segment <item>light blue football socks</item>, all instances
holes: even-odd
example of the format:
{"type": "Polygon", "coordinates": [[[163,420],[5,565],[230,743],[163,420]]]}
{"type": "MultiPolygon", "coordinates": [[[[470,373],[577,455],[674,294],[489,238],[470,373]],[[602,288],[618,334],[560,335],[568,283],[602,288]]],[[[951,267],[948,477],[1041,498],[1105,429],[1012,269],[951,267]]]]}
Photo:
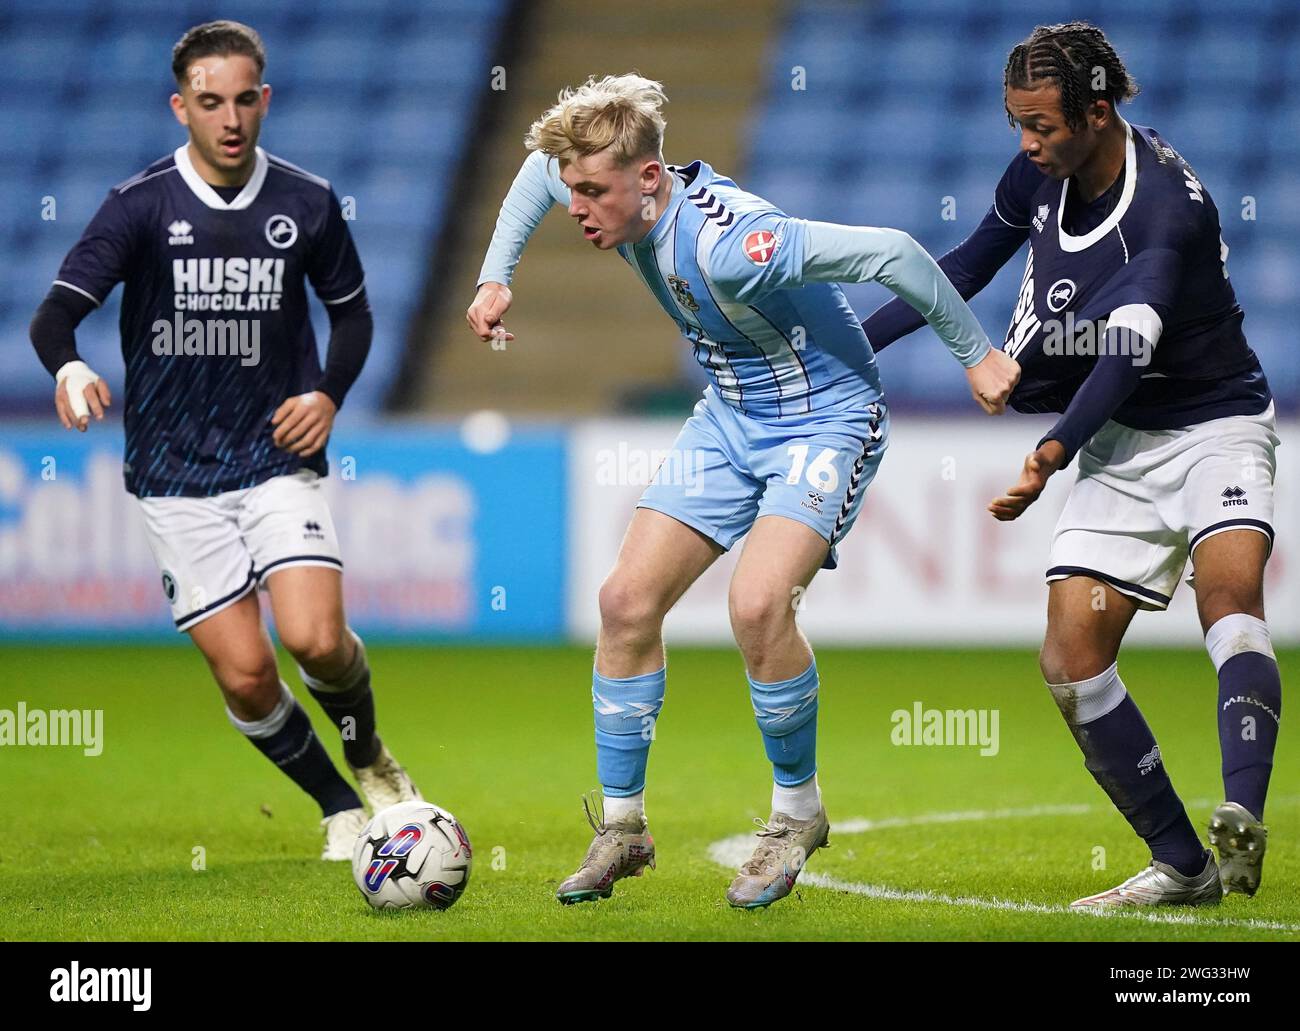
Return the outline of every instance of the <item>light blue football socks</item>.
{"type": "Polygon", "coordinates": [[[774,768],[775,783],[782,787],[792,787],[807,781],[816,774],[816,734],[819,680],[815,659],[803,673],[789,680],[766,683],[749,678],[754,713],[763,738],[766,753],[774,768]]]}
{"type": "Polygon", "coordinates": [[[666,685],[666,666],[654,672],[626,678],[606,678],[593,669],[592,699],[594,708],[598,774],[604,796],[608,798],[622,798],[637,795],[644,790],[648,757],[656,722],[664,701],[666,685]]]}

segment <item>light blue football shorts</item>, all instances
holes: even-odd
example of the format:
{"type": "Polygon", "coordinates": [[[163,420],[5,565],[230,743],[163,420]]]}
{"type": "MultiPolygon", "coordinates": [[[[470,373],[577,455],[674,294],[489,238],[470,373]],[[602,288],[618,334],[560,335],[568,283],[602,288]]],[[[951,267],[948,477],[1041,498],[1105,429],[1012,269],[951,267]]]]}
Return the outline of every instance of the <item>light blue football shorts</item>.
{"type": "Polygon", "coordinates": [[[710,385],[638,502],[638,507],[662,512],[706,535],[728,551],[762,515],[781,515],[809,525],[831,546],[822,568],[833,569],[837,563],[835,545],[849,532],[862,505],[866,487],[874,477],[889,440],[889,416],[884,401],[865,403],[855,410],[844,408],[765,421],[744,415],[718,397],[710,385]]]}

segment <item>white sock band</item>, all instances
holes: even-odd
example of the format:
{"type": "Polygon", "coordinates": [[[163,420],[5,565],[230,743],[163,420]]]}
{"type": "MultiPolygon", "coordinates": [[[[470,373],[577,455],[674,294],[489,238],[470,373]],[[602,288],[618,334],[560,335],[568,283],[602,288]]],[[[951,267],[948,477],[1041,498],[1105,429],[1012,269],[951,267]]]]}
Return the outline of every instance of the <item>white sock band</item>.
{"type": "Polygon", "coordinates": [[[227,708],[227,716],[234,727],[250,738],[259,739],[272,736],[282,728],[292,712],[296,701],[287,684],[280,680],[281,696],[271,713],[259,720],[253,721],[241,721],[227,708]]]}
{"type": "Polygon", "coordinates": [[[603,800],[605,820],[607,824],[617,822],[632,814],[644,812],[644,790],[633,795],[624,797],[613,797],[605,796],[603,800]]]}
{"type": "Polygon", "coordinates": [[[298,670],[303,681],[309,688],[324,692],[343,692],[353,689],[368,670],[368,660],[363,641],[349,626],[347,630],[356,644],[356,650],[353,661],[337,681],[323,681],[312,676],[299,666],[298,670]]]}
{"type": "Polygon", "coordinates": [[[1275,659],[1267,624],[1263,620],[1245,613],[1233,613],[1223,617],[1211,626],[1206,635],[1206,648],[1217,673],[1228,659],[1243,652],[1258,652],[1275,659]]]}
{"type": "Polygon", "coordinates": [[[1126,697],[1127,691],[1117,672],[1117,663],[1113,663],[1110,667],[1098,676],[1081,682],[1047,685],[1066,720],[1071,726],[1079,726],[1099,719],[1115,709],[1126,697]]]}
{"type": "Polygon", "coordinates": [[[774,782],[772,796],[772,811],[783,813],[798,820],[805,820],[814,818],[821,809],[821,796],[817,777],[815,775],[802,783],[794,786],[783,786],[774,782]]]}

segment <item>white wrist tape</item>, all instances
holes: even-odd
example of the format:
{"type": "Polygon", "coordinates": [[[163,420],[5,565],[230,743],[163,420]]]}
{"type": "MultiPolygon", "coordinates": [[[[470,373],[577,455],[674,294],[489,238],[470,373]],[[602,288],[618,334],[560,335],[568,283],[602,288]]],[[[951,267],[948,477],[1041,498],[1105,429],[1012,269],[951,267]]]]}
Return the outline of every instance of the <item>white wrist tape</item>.
{"type": "Polygon", "coordinates": [[[99,380],[99,376],[82,361],[66,362],[56,373],[56,384],[67,381],[67,393],[73,413],[78,419],[89,416],[89,406],[84,395],[85,388],[99,380]]]}

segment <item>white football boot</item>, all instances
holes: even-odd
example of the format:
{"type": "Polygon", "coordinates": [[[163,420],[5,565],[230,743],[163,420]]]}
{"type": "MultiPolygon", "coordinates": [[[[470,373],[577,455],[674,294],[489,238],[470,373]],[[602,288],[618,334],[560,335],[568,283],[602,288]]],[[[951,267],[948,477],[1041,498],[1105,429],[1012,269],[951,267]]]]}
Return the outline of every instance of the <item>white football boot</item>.
{"type": "Polygon", "coordinates": [[[1236,892],[1252,897],[1259,888],[1262,872],[1262,865],[1267,842],[1267,828],[1239,803],[1225,802],[1214,810],[1209,827],[1209,841],[1219,852],[1221,881],[1225,893],[1236,892]]]}
{"type": "Polygon", "coordinates": [[[370,804],[372,812],[376,813],[400,802],[417,800],[423,797],[403,767],[399,765],[386,746],[381,744],[381,752],[371,765],[358,768],[349,766],[357,780],[366,801],[370,804]]]}
{"type": "Polygon", "coordinates": [[[557,900],[565,905],[611,897],[613,882],[628,876],[642,876],[646,867],[655,868],[655,847],[643,814],[638,812],[612,823],[606,823],[602,803],[595,791],[583,798],[584,812],[596,833],[579,869],[559,885],[556,894],[557,900]]]}
{"type": "Polygon", "coordinates": [[[322,861],[351,861],[357,839],[370,820],[363,808],[355,808],[340,811],[322,819],[319,824],[325,829],[325,841],[321,856],[322,861]]]}
{"type": "Polygon", "coordinates": [[[806,861],[817,849],[828,845],[829,822],[823,807],[814,818],[802,821],[775,811],[766,823],[757,818],[759,844],[751,857],[742,867],[726,893],[727,900],[733,907],[749,909],[765,907],[789,895],[806,861]]]}
{"type": "Polygon", "coordinates": [[[1190,877],[1183,875],[1171,866],[1153,859],[1149,866],[1119,885],[1107,891],[1071,902],[1071,909],[1103,909],[1138,906],[1169,905],[1203,905],[1220,903],[1223,893],[1218,867],[1212,855],[1207,853],[1204,869],[1198,874],[1190,877]]]}

